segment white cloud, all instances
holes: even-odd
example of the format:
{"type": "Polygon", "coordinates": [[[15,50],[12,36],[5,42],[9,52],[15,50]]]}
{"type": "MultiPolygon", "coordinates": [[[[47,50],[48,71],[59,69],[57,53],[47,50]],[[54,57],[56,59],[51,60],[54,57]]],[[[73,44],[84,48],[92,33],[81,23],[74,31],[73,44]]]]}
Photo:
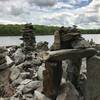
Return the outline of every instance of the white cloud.
{"type": "Polygon", "coordinates": [[[89,0],[15,0],[0,0],[0,23],[19,23],[32,22],[33,24],[37,24],[54,25],[63,25],[68,26],[73,24],[77,24],[79,27],[86,28],[98,28],[100,25],[100,1],[98,0],[93,0],[88,6],[87,4],[91,1],[89,0]],[[60,2],[57,2],[58,1],[60,2]]]}
{"type": "Polygon", "coordinates": [[[39,6],[52,6],[56,4],[56,0],[32,0],[29,2],[34,3],[39,6]]]}

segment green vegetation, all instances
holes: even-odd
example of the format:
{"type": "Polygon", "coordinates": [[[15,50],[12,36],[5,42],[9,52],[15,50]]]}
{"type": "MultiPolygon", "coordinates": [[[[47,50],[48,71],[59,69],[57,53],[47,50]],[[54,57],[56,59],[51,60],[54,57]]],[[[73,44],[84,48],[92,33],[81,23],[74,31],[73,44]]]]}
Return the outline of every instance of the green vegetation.
{"type": "MultiPolygon", "coordinates": [[[[21,32],[20,32],[23,27],[23,25],[16,25],[18,24],[14,25],[10,24],[6,25],[2,25],[1,23],[0,28],[0,36],[20,36],[21,34],[21,32]]],[[[51,26],[37,25],[33,25],[35,33],[35,35],[52,35],[53,34],[55,30],[59,29],[59,27],[55,26],[51,26]]],[[[86,30],[80,29],[80,32],[83,34],[99,34],[100,33],[100,29],[90,29],[86,30]]]]}

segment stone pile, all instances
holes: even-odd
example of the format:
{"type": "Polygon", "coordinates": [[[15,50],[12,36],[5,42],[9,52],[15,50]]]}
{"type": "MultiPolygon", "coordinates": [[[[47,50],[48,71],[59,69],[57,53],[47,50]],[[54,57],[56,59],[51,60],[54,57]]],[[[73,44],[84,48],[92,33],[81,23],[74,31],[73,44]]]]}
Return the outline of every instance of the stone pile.
{"type": "Polygon", "coordinates": [[[25,24],[23,29],[21,30],[22,34],[22,36],[21,40],[23,40],[23,48],[25,52],[27,52],[35,49],[35,44],[36,42],[33,30],[33,27],[31,23],[29,24],[25,24]]]}
{"type": "MultiPolygon", "coordinates": [[[[13,60],[13,65],[11,65],[6,71],[6,69],[1,73],[5,78],[7,80],[6,83],[10,83],[5,85],[7,89],[5,90],[9,92],[6,94],[11,93],[8,95],[3,95],[3,91],[0,99],[1,100],[53,100],[49,98],[42,93],[43,87],[43,79],[42,74],[45,69],[45,65],[41,58],[39,54],[41,53],[34,51],[36,52],[31,52],[26,54],[23,52],[21,48],[17,48],[17,49],[11,56],[15,59],[11,59],[13,60]],[[9,85],[9,89],[8,87],[9,85]],[[40,70],[41,69],[43,70],[40,70]]],[[[64,81],[65,82],[64,85],[62,80],[62,84],[61,87],[63,87],[60,93],[57,97],[57,100],[62,100],[61,98],[63,97],[63,100],[67,100],[66,99],[66,97],[70,99],[68,100],[75,100],[72,98],[76,98],[74,99],[77,100],[77,99],[79,95],[77,91],[71,83],[67,83],[64,81]],[[70,95],[72,96],[67,96],[70,95]]],[[[6,81],[4,79],[3,82],[5,82],[6,81]]],[[[0,74],[0,78],[1,80],[1,76],[0,74]]],[[[8,52],[7,54],[9,54],[8,52]]],[[[1,86],[0,88],[1,90],[1,86]]]]}
{"type": "Polygon", "coordinates": [[[26,54],[23,52],[21,48],[18,48],[14,54],[13,55],[14,59],[14,63],[12,67],[10,68],[11,72],[10,77],[11,84],[15,89],[15,93],[11,98],[10,96],[10,100],[24,100],[22,99],[29,100],[36,100],[32,98],[34,98],[34,91],[40,87],[41,87],[42,82],[38,79],[38,75],[37,72],[39,68],[39,67],[42,63],[42,61],[38,54],[39,53],[34,52],[30,52],[26,54]]]}
{"type": "MultiPolygon", "coordinates": [[[[5,56],[4,49],[2,48],[0,48],[0,100],[67,100],[84,100],[84,96],[85,94],[80,95],[80,91],[82,91],[82,94],[84,89],[85,89],[84,84],[86,83],[86,79],[84,77],[82,73],[80,74],[82,74],[79,79],[80,79],[78,86],[81,86],[78,88],[82,90],[79,91],[69,80],[66,80],[67,74],[66,72],[62,73],[62,58],[61,60],[62,53],[60,57],[56,55],[54,61],[56,58],[56,61],[58,57],[60,58],[60,62],[58,63],[52,61],[53,59],[48,62],[47,62],[43,60],[43,55],[41,58],[41,53],[42,53],[48,50],[48,43],[46,42],[39,42],[36,47],[35,41],[35,37],[33,33],[33,28],[32,24],[26,24],[22,30],[22,36],[21,40],[23,40],[23,43],[20,48],[16,48],[16,47],[10,49],[8,48],[8,57],[13,63],[8,66],[7,63],[5,56]],[[61,73],[56,73],[59,72],[61,73]],[[63,73],[63,78],[62,76],[63,73]],[[49,67],[48,65],[49,63],[49,67]]],[[[96,95],[98,94],[96,92],[100,91],[98,81],[100,77],[99,72],[99,70],[96,72],[98,72],[97,74],[93,76],[94,78],[92,79],[91,76],[92,72],[94,75],[95,71],[96,70],[100,68],[98,67],[99,65],[100,59],[99,57],[97,64],[99,64],[94,68],[94,67],[97,60],[93,59],[87,60],[89,61],[88,66],[89,69],[88,70],[90,69],[89,66],[93,68],[95,69],[94,70],[94,71],[91,71],[92,69],[88,73],[87,75],[89,79],[87,82],[87,86],[88,90],[86,92],[87,95],[89,95],[93,96],[93,98],[93,99],[87,99],[87,97],[85,98],[88,100],[94,100],[94,98],[95,96],[96,99],[100,97],[100,94],[96,95]],[[93,79],[95,80],[97,85],[97,90],[94,89],[93,84],[91,84],[91,81],[93,81],[93,79]],[[94,90],[94,96],[92,94],[91,90],[92,88],[93,92],[94,90]],[[96,81],[96,75],[98,74],[98,79],[96,81]],[[94,64],[91,65],[91,62],[92,62],[95,61],[94,64]],[[91,85],[91,88],[88,88],[90,87],[91,85]]],[[[85,44],[86,48],[88,44],[86,42],[82,41],[83,42],[80,42],[76,48],[80,48],[80,44],[85,44]]],[[[70,53],[70,55],[74,60],[76,59],[75,56],[79,55],[79,51],[78,53],[75,52],[76,55],[72,56],[73,54],[74,53],[70,53]]],[[[65,66],[68,67],[68,60],[66,65],[66,63],[65,62],[65,66]]],[[[73,28],[74,32],[77,31],[75,27],[73,28]]],[[[56,49],[60,46],[58,45],[55,47],[56,49]]],[[[91,52],[89,52],[89,55],[91,55],[91,52]]],[[[56,44],[58,44],[58,42],[57,40],[56,44]]],[[[63,70],[65,71],[64,67],[63,70]]]]}

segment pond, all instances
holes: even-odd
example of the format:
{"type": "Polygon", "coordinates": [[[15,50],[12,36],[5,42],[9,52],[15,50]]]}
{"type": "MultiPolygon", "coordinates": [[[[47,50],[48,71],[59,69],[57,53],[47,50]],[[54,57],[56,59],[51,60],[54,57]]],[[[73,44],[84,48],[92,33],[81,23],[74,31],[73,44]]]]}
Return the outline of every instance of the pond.
{"type": "MultiPolygon", "coordinates": [[[[23,42],[19,39],[21,36],[0,36],[0,46],[8,46],[15,45],[19,45],[23,42]]],[[[51,46],[54,40],[54,36],[52,35],[47,35],[43,36],[44,35],[40,36],[36,36],[36,41],[38,42],[43,41],[47,41],[49,44],[49,48],[51,46]]],[[[83,37],[87,40],[91,40],[92,39],[98,44],[100,44],[100,34],[90,34],[88,35],[86,34],[81,36],[83,37]]]]}

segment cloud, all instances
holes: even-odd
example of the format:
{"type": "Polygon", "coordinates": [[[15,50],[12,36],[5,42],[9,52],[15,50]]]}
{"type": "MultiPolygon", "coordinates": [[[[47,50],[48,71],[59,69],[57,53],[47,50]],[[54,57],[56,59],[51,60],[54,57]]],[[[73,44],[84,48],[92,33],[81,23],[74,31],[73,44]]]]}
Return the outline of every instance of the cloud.
{"type": "Polygon", "coordinates": [[[39,6],[54,6],[56,4],[56,0],[34,0],[30,1],[30,2],[35,4],[39,6]]]}
{"type": "Polygon", "coordinates": [[[19,23],[32,22],[34,24],[54,25],[57,25],[62,26],[60,25],[70,26],[74,24],[78,25],[79,27],[86,28],[98,28],[100,25],[100,1],[98,0],[63,0],[15,0],[0,0],[0,23],[19,23]]]}

